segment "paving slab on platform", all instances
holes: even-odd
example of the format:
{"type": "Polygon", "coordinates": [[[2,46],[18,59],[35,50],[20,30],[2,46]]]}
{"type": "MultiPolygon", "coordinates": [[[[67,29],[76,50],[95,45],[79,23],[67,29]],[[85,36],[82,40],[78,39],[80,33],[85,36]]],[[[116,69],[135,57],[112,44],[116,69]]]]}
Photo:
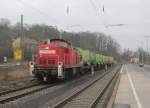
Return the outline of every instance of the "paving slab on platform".
{"type": "Polygon", "coordinates": [[[138,65],[128,64],[129,65],[124,65],[121,73],[121,77],[119,86],[116,97],[113,108],[150,108],[150,75],[149,77],[150,71],[150,67],[138,67],[138,65]]]}

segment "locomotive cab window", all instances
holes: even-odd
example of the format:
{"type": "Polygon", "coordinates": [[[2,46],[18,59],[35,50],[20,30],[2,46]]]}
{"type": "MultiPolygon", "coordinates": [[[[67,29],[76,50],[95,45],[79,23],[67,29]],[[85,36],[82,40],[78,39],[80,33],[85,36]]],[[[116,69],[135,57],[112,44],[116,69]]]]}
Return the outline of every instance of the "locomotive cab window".
{"type": "Polygon", "coordinates": [[[51,45],[54,45],[62,47],[67,47],[68,46],[67,43],[60,41],[53,41],[52,40],[51,45]]]}

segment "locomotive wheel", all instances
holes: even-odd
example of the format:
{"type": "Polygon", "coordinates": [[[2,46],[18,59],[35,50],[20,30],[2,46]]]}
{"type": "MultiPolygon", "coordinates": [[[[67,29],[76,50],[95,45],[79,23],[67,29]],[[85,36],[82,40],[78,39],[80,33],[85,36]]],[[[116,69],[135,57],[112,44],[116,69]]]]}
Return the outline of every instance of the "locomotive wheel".
{"type": "Polygon", "coordinates": [[[69,69],[65,69],[64,73],[65,71],[65,79],[71,79],[73,76],[73,72],[71,68],[67,68],[69,69]]]}

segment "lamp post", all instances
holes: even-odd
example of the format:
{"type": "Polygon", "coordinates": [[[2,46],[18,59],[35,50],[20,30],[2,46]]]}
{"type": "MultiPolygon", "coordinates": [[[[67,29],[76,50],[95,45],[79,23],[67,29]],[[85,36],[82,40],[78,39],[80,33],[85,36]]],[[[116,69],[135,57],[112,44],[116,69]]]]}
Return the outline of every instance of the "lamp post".
{"type": "Polygon", "coordinates": [[[140,54],[140,51],[139,52],[139,63],[140,61],[140,56],[141,54],[141,63],[144,64],[144,57],[143,53],[144,55],[143,51],[144,53],[143,46],[143,41],[139,41],[138,39],[139,44],[140,42],[140,46],[142,49],[140,54]]]}
{"type": "Polygon", "coordinates": [[[22,38],[24,34],[23,33],[23,15],[21,15],[21,36],[22,38]]]}
{"type": "Polygon", "coordinates": [[[148,49],[149,43],[149,38],[150,36],[145,36],[147,43],[147,65],[149,62],[149,52],[148,54],[149,47],[148,49]]]}

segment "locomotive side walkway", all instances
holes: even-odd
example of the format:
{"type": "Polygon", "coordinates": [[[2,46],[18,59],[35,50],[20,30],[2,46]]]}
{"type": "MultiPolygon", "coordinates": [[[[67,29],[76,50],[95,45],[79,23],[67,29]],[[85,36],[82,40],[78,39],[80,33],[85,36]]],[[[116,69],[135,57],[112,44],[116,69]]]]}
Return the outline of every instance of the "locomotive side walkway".
{"type": "Polygon", "coordinates": [[[139,67],[138,65],[128,64],[129,65],[124,65],[121,73],[121,77],[119,87],[117,92],[116,97],[113,108],[150,108],[150,100],[149,102],[150,94],[150,67],[144,66],[146,67],[139,67]]]}

